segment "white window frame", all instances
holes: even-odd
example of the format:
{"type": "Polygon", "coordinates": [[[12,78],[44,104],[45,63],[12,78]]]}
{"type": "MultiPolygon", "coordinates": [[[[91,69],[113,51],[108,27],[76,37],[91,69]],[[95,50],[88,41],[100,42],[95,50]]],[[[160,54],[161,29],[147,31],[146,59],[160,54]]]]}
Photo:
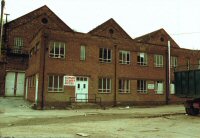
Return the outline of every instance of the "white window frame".
{"type": "Polygon", "coordinates": [[[187,57],[186,62],[187,70],[191,69],[190,68],[190,59],[188,58],[187,57]]]}
{"type": "Polygon", "coordinates": [[[154,63],[155,67],[163,67],[164,66],[163,59],[163,55],[154,55],[154,63]]]}
{"type": "Polygon", "coordinates": [[[49,57],[54,58],[65,58],[65,43],[63,42],[52,41],[51,43],[50,41],[49,52],[49,57]],[[57,43],[59,47],[58,51],[59,51],[58,55],[56,52],[56,47],[57,45],[56,45],[57,43]],[[62,47],[64,49],[63,53],[61,53],[62,51],[61,52],[62,47]]]}
{"type": "Polygon", "coordinates": [[[170,85],[170,94],[173,95],[175,94],[175,85],[176,84],[172,83],[170,85]]]}
{"type": "Polygon", "coordinates": [[[119,53],[119,63],[122,64],[130,64],[130,51],[128,51],[120,50],[119,53]]]}
{"type": "Polygon", "coordinates": [[[146,95],[147,91],[147,81],[145,80],[137,80],[137,92],[141,93],[145,93],[146,95]]]}
{"type": "Polygon", "coordinates": [[[141,65],[142,66],[147,66],[148,64],[148,57],[147,53],[144,53],[140,52],[139,54],[138,52],[137,59],[137,64],[141,65]]]}
{"type": "Polygon", "coordinates": [[[164,92],[164,85],[163,81],[155,81],[155,90],[156,94],[163,94],[164,92]]]}
{"type": "Polygon", "coordinates": [[[99,78],[98,81],[98,92],[101,93],[111,93],[111,79],[109,78],[99,78]],[[99,83],[101,83],[101,87],[100,89],[99,83]],[[105,85],[105,90],[104,87],[104,83],[105,85]],[[109,82],[109,86],[108,84],[109,82]],[[104,82],[105,81],[107,82],[104,82]]]}
{"type": "Polygon", "coordinates": [[[99,51],[99,61],[102,63],[111,63],[112,59],[112,50],[108,48],[100,48],[99,51]],[[109,56],[109,52],[110,54],[110,59],[109,56]],[[107,58],[104,58],[105,57],[107,58]]]}
{"type": "Polygon", "coordinates": [[[14,37],[14,49],[11,51],[14,53],[20,53],[23,51],[21,51],[24,46],[24,41],[22,37],[14,37]]]}
{"type": "Polygon", "coordinates": [[[119,82],[119,86],[118,87],[119,93],[130,93],[131,92],[130,89],[130,80],[124,79],[120,79],[119,82]]]}
{"type": "Polygon", "coordinates": [[[49,75],[48,78],[48,88],[48,92],[63,92],[63,87],[64,87],[63,82],[63,76],[59,75],[49,75]],[[58,79],[57,86],[59,87],[56,88],[54,87],[56,82],[55,81],[55,77],[58,77],[57,81],[58,79]],[[53,80],[52,85],[52,87],[49,86],[50,82],[50,79],[49,78],[52,77],[52,82],[53,80]],[[62,78],[62,82],[61,83],[60,80],[60,78],[62,78]],[[60,84],[62,83],[62,86],[61,84],[62,87],[60,87],[60,84]]]}
{"type": "Polygon", "coordinates": [[[84,61],[85,59],[86,61],[86,49],[85,45],[81,45],[80,48],[80,60],[84,61]]]}
{"type": "Polygon", "coordinates": [[[171,68],[176,67],[177,67],[178,63],[178,57],[174,56],[171,56],[170,62],[170,66],[171,68]]]}

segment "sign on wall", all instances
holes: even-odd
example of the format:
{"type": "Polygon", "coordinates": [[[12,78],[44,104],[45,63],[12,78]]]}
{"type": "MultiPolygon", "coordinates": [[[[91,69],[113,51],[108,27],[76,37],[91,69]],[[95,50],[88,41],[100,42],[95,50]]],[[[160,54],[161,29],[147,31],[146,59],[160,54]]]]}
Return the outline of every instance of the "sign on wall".
{"type": "Polygon", "coordinates": [[[64,85],[69,86],[75,86],[76,82],[76,77],[74,76],[64,76],[64,85]]]}

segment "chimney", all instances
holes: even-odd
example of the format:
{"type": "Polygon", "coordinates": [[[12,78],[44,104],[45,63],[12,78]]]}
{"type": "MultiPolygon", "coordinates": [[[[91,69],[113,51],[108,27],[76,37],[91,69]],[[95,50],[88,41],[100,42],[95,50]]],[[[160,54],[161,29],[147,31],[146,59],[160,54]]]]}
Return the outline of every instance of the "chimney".
{"type": "Polygon", "coordinates": [[[2,43],[3,29],[3,20],[4,10],[5,4],[5,0],[2,0],[1,3],[1,13],[0,24],[1,28],[0,37],[0,56],[1,58],[1,53],[2,43]]]}

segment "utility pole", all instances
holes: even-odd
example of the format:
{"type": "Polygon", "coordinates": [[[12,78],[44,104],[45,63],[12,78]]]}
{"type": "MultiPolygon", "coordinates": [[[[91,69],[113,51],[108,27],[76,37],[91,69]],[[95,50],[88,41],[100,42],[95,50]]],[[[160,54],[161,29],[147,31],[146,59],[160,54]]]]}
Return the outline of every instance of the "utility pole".
{"type": "Polygon", "coordinates": [[[3,30],[3,20],[4,10],[5,4],[5,0],[2,0],[1,3],[1,17],[0,21],[1,19],[0,24],[1,28],[0,37],[0,58],[1,56],[2,43],[3,44],[2,42],[3,30]]]}

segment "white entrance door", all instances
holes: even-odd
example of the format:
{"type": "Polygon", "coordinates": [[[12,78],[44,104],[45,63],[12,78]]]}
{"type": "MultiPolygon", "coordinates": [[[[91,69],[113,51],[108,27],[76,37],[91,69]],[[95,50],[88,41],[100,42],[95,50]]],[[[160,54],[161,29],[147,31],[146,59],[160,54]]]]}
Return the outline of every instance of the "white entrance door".
{"type": "Polygon", "coordinates": [[[17,73],[17,77],[16,88],[16,96],[23,96],[24,94],[24,85],[25,77],[25,73],[17,73]]]}
{"type": "Polygon", "coordinates": [[[79,102],[87,102],[88,100],[88,78],[86,77],[76,77],[76,96],[75,94],[76,98],[76,101],[79,102]]]}
{"type": "Polygon", "coordinates": [[[35,102],[37,105],[38,97],[38,74],[36,74],[36,77],[35,82],[36,80],[35,85],[36,83],[35,90],[35,102]]]}
{"type": "Polygon", "coordinates": [[[7,72],[6,77],[6,82],[5,86],[6,84],[5,91],[5,96],[14,96],[15,86],[15,72],[7,72]]]}

